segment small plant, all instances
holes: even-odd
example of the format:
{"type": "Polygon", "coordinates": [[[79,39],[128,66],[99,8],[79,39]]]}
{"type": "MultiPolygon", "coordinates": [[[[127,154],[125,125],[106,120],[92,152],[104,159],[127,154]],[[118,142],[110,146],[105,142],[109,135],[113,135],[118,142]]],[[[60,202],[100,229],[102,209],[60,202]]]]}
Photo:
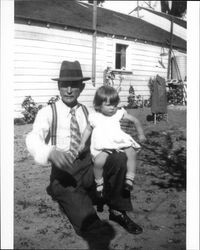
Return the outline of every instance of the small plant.
{"type": "MultiPolygon", "coordinates": [[[[33,123],[38,112],[43,106],[44,105],[39,105],[33,100],[31,96],[26,96],[21,106],[25,110],[21,112],[23,113],[24,118],[19,120],[20,119],[15,119],[15,124],[19,124],[17,125],[28,123],[33,123]]],[[[60,98],[57,94],[55,97],[51,97],[47,103],[49,105],[53,103],[54,103],[60,99],[60,98]]]]}
{"type": "Polygon", "coordinates": [[[143,102],[144,107],[150,107],[151,106],[150,99],[151,98],[147,99],[144,99],[144,104],[143,102]]]}
{"type": "Polygon", "coordinates": [[[129,90],[128,103],[127,108],[134,108],[143,107],[143,103],[142,96],[140,95],[135,95],[135,91],[132,85],[131,84],[129,90]]]}
{"type": "Polygon", "coordinates": [[[54,103],[60,99],[60,98],[57,94],[55,97],[51,97],[47,103],[49,105],[53,103],[54,103]]]}
{"type": "Polygon", "coordinates": [[[34,101],[31,96],[26,96],[26,97],[22,104],[22,108],[23,108],[26,110],[22,111],[22,113],[24,117],[25,122],[28,123],[33,123],[35,119],[36,115],[38,111],[38,110],[42,108],[42,105],[37,105],[34,101]]]}
{"type": "Polygon", "coordinates": [[[115,87],[115,88],[119,94],[120,90],[121,92],[121,88],[122,82],[124,78],[122,74],[119,74],[119,81],[118,86],[113,86],[116,85],[115,80],[116,80],[115,78],[115,74],[111,68],[112,67],[107,67],[104,71],[103,79],[103,83],[104,85],[108,85],[114,87],[115,87]]]}
{"type": "Polygon", "coordinates": [[[109,85],[113,87],[114,85],[115,74],[113,72],[111,68],[112,67],[107,67],[104,71],[104,85],[109,85]]]}
{"type": "Polygon", "coordinates": [[[168,92],[167,93],[168,104],[178,105],[182,105],[184,101],[184,87],[182,83],[181,85],[175,86],[177,87],[170,88],[168,92]]]}

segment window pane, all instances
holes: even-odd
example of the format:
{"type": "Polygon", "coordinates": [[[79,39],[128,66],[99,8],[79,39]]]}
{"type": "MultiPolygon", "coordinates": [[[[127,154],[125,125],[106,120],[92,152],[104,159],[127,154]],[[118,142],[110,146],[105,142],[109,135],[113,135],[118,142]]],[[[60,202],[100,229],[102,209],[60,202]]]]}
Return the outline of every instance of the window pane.
{"type": "Polygon", "coordinates": [[[127,45],[120,44],[116,44],[116,55],[115,68],[117,69],[121,69],[122,67],[126,67],[126,51],[127,45]]]}
{"type": "Polygon", "coordinates": [[[116,69],[120,69],[121,67],[121,55],[120,54],[116,54],[116,63],[115,67],[116,69]]]}

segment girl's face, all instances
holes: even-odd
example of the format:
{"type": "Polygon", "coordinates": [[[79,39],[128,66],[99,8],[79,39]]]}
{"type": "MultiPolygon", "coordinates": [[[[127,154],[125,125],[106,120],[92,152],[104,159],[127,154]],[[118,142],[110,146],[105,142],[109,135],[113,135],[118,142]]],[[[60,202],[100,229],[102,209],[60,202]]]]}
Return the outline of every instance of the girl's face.
{"type": "Polygon", "coordinates": [[[110,102],[103,102],[101,108],[101,113],[105,115],[106,116],[110,116],[114,115],[117,111],[117,105],[110,104],[110,102]]]}

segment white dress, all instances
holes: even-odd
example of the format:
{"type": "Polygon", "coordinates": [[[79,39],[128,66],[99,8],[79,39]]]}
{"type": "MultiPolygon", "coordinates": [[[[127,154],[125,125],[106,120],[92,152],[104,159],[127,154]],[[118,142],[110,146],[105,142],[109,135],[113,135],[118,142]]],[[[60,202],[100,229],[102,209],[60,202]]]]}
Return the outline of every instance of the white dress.
{"type": "Polygon", "coordinates": [[[120,125],[120,121],[126,112],[124,108],[117,110],[117,112],[112,116],[106,116],[98,112],[96,112],[89,114],[89,122],[93,129],[92,133],[90,150],[93,157],[94,158],[103,150],[119,150],[127,147],[131,147],[131,146],[139,150],[140,146],[131,136],[127,134],[121,129],[120,125]]]}

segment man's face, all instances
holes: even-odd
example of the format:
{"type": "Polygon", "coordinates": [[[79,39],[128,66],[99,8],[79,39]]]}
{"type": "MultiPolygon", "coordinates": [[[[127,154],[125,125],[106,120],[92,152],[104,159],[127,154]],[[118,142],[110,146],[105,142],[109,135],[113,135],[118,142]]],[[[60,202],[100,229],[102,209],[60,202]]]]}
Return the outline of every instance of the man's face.
{"type": "Polygon", "coordinates": [[[84,88],[84,84],[80,81],[74,82],[67,82],[63,81],[58,83],[60,93],[62,100],[67,106],[72,107],[76,105],[77,104],[77,100],[80,94],[84,88]]]}

